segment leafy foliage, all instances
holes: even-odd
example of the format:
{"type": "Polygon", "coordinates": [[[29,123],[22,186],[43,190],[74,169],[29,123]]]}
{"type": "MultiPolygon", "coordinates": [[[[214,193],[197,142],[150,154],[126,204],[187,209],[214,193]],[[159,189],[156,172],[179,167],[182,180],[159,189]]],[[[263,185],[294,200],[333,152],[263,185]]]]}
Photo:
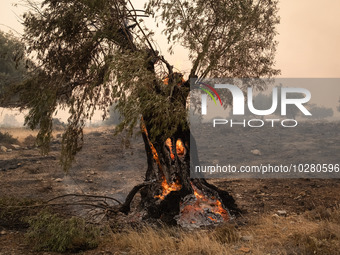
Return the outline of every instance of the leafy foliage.
{"type": "Polygon", "coordinates": [[[40,202],[25,198],[24,199],[20,198],[10,197],[0,197],[0,226],[7,228],[27,228],[28,226],[26,219],[27,216],[37,215],[38,209],[33,206],[40,202]]]}
{"type": "Polygon", "coordinates": [[[8,89],[11,84],[17,83],[23,80],[27,72],[26,67],[27,63],[24,58],[25,50],[24,44],[11,34],[7,34],[1,31],[0,32],[0,105],[5,105],[5,93],[8,89]]]}
{"type": "Polygon", "coordinates": [[[86,223],[83,219],[74,217],[67,219],[65,219],[60,216],[42,210],[38,215],[30,217],[28,221],[30,226],[26,235],[27,241],[38,251],[49,251],[60,252],[85,250],[97,247],[99,240],[99,229],[86,223]]]}
{"type": "Polygon", "coordinates": [[[190,50],[192,69],[189,77],[205,77],[209,75],[248,77],[271,76],[279,72],[272,68],[276,43],[273,39],[276,34],[275,27],[278,23],[276,1],[264,0],[256,3],[250,0],[240,2],[227,0],[207,1],[150,0],[147,6],[147,12],[136,10],[131,1],[115,0],[45,0],[40,7],[31,3],[32,10],[24,15],[25,34],[24,38],[28,45],[28,52],[33,56],[39,67],[31,78],[15,89],[20,92],[21,100],[30,110],[25,123],[32,128],[39,126],[38,143],[47,153],[52,127],[51,120],[54,112],[60,107],[69,109],[68,127],[63,136],[62,161],[65,170],[69,168],[76,153],[81,149],[83,141],[83,129],[86,119],[91,119],[95,110],[101,110],[105,119],[110,105],[114,104],[116,110],[120,112],[122,120],[117,130],[129,129],[128,134],[132,134],[133,129],[143,116],[151,141],[163,140],[174,135],[179,130],[188,130],[186,103],[189,92],[189,83],[184,81],[182,74],[174,73],[172,67],[153,45],[152,32],[145,28],[139,17],[151,13],[167,25],[164,31],[172,45],[179,43],[190,50]]]}
{"type": "Polygon", "coordinates": [[[274,61],[274,56],[277,42],[273,39],[277,33],[275,27],[279,23],[279,19],[277,15],[277,1],[269,0],[257,1],[249,0],[243,1],[217,0],[197,0],[193,1],[189,0],[150,0],[148,6],[148,11],[159,17],[166,26],[164,32],[171,44],[179,43],[190,50],[190,58],[193,62],[193,67],[190,74],[205,78],[209,75],[215,77],[236,77],[240,78],[251,77],[260,77],[276,75],[280,72],[272,68],[274,61]]]}
{"type": "Polygon", "coordinates": [[[49,149],[48,142],[51,137],[52,124],[51,120],[54,113],[59,105],[69,109],[70,115],[68,122],[68,127],[63,137],[62,160],[65,169],[69,168],[74,156],[82,148],[82,131],[86,119],[90,119],[93,115],[94,111],[98,109],[103,111],[103,118],[106,117],[107,109],[115,100],[119,99],[117,107],[126,118],[122,126],[132,129],[137,121],[141,112],[138,95],[146,86],[150,87],[150,81],[155,80],[154,75],[144,68],[146,55],[143,51],[135,51],[135,45],[127,46],[122,29],[128,13],[124,2],[110,1],[44,1],[40,12],[32,11],[24,15],[26,29],[25,38],[29,46],[28,52],[36,55],[40,68],[32,79],[28,80],[21,88],[22,100],[25,100],[30,111],[26,118],[26,123],[31,129],[39,126],[38,143],[46,153],[49,149]]]}

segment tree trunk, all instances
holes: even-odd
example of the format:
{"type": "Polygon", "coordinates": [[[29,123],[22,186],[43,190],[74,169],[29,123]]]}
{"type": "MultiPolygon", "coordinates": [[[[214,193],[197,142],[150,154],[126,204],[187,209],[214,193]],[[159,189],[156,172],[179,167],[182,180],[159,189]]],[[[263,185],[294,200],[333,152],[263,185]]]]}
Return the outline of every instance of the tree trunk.
{"type": "MultiPolygon", "coordinates": [[[[145,185],[141,190],[141,200],[140,207],[144,212],[144,218],[160,219],[167,224],[187,226],[195,224],[197,227],[219,223],[230,220],[232,214],[239,212],[234,200],[229,193],[215,186],[210,184],[204,179],[190,179],[190,130],[184,130],[180,127],[177,128],[177,132],[170,138],[165,141],[158,139],[151,143],[148,133],[149,128],[146,124],[147,120],[142,119],[141,124],[142,134],[146,152],[148,165],[145,180],[150,185],[145,185]]],[[[191,141],[195,141],[192,136],[191,141]]]]}
{"type": "MultiPolygon", "coordinates": [[[[134,195],[140,190],[141,196],[140,209],[143,213],[145,219],[159,219],[168,224],[179,225],[191,227],[194,223],[198,227],[227,221],[231,219],[231,214],[239,212],[234,200],[228,192],[208,183],[205,179],[190,179],[190,155],[195,158],[195,165],[199,162],[197,154],[193,153],[195,150],[190,153],[190,139],[192,143],[194,140],[190,133],[189,125],[187,124],[185,129],[178,125],[176,131],[171,137],[165,139],[161,136],[154,138],[152,143],[149,135],[152,128],[152,121],[156,113],[148,112],[143,114],[141,121],[142,136],[144,141],[147,158],[148,167],[146,173],[144,184],[136,186],[130,193],[120,211],[128,213],[130,209],[130,204],[134,195]]],[[[164,95],[181,101],[180,107],[186,108],[186,104],[189,93],[189,81],[184,81],[181,74],[176,73],[172,73],[172,68],[169,64],[169,76],[165,83],[173,88],[169,95],[164,95]],[[176,85],[180,78],[182,81],[176,85]]],[[[154,61],[147,60],[149,71],[154,72],[154,61]]],[[[155,88],[159,93],[163,93],[156,83],[155,88]]]]}

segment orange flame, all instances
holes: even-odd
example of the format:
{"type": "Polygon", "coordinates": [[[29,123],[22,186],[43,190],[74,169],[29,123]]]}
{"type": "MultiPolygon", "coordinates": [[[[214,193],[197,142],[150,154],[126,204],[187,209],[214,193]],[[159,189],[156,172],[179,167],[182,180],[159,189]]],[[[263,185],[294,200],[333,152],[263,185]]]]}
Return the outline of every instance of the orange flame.
{"type": "Polygon", "coordinates": [[[208,216],[209,219],[213,221],[218,221],[210,216],[208,216]]]}
{"type": "MultiPolygon", "coordinates": [[[[200,206],[200,205],[205,203],[210,205],[211,209],[211,210],[213,213],[221,215],[224,220],[229,220],[229,214],[223,207],[221,202],[213,196],[211,197],[210,198],[204,195],[192,184],[192,187],[194,191],[194,194],[197,200],[196,205],[196,206],[200,206]]],[[[216,221],[216,219],[212,219],[214,218],[208,216],[211,220],[216,221]]]]}
{"type": "MultiPolygon", "coordinates": [[[[167,77],[163,79],[163,84],[165,85],[169,85],[169,77],[167,77]]],[[[182,78],[182,79],[177,85],[178,87],[182,86],[185,82],[184,78],[182,78]]]]}
{"type": "Polygon", "coordinates": [[[172,142],[170,138],[168,138],[165,143],[168,148],[169,148],[170,154],[171,159],[174,160],[175,159],[175,155],[173,154],[172,147],[172,142]]]}
{"type": "Polygon", "coordinates": [[[156,195],[155,198],[160,198],[158,199],[164,200],[164,199],[169,193],[173,191],[177,191],[181,189],[182,187],[182,186],[179,181],[179,180],[174,181],[176,182],[171,182],[169,185],[164,177],[163,176],[162,189],[162,194],[160,195],[156,195]]]}
{"type": "MultiPolygon", "coordinates": [[[[178,139],[176,142],[176,152],[178,156],[183,156],[185,153],[185,148],[183,143],[181,139],[178,139]]],[[[175,155],[173,154],[172,147],[172,142],[170,138],[168,138],[165,143],[168,148],[169,148],[170,152],[170,156],[173,161],[175,159],[175,155]]]]}
{"type": "MultiPolygon", "coordinates": [[[[145,133],[146,136],[153,155],[153,158],[156,162],[160,170],[162,169],[160,161],[156,150],[154,146],[150,140],[148,134],[144,121],[143,117],[141,117],[141,129],[143,133],[145,133]]],[[[185,148],[182,141],[179,138],[176,142],[176,152],[178,156],[183,156],[185,152],[185,148]]],[[[168,138],[165,143],[169,148],[170,150],[170,155],[172,160],[174,160],[175,157],[172,151],[171,146],[172,148],[172,143],[170,138],[168,138]]],[[[163,83],[166,85],[170,84],[169,83],[169,77],[167,77],[163,79],[163,83]]],[[[182,80],[176,85],[181,86],[185,83],[185,81],[182,77],[182,80]]]]}
{"type": "MultiPolygon", "coordinates": [[[[165,177],[163,175],[162,188],[162,193],[161,195],[157,195],[154,197],[163,200],[170,192],[179,190],[183,187],[182,186],[179,181],[180,180],[177,180],[168,184],[165,177]]],[[[160,170],[162,169],[160,161],[156,150],[154,146],[150,140],[149,139],[148,134],[143,118],[141,118],[141,129],[142,131],[146,136],[153,155],[153,159],[155,160],[160,170]]],[[[177,140],[176,145],[176,151],[178,155],[182,155],[182,151],[184,155],[184,148],[183,143],[179,140],[177,140]]],[[[172,139],[168,138],[165,143],[169,148],[170,150],[172,160],[173,159],[175,158],[171,148],[172,148],[171,140],[172,139]]]]}
{"type": "Polygon", "coordinates": [[[183,156],[185,153],[185,148],[183,143],[181,139],[178,139],[176,143],[176,152],[178,156],[183,156]]]}
{"type": "Polygon", "coordinates": [[[149,139],[148,133],[144,122],[143,117],[141,119],[141,129],[143,133],[145,133],[146,136],[150,147],[153,155],[153,159],[155,160],[157,164],[159,169],[163,169],[161,168],[161,164],[156,150],[154,146],[150,140],[149,139]]]}
{"type": "MultiPolygon", "coordinates": [[[[195,205],[187,205],[183,208],[182,213],[186,211],[202,211],[204,207],[209,207],[211,212],[221,215],[224,220],[229,220],[229,213],[223,208],[222,204],[219,200],[214,197],[207,197],[202,193],[191,183],[196,199],[195,205]]],[[[168,184],[166,179],[163,174],[163,180],[161,185],[162,187],[162,194],[154,196],[157,198],[164,200],[167,195],[173,191],[177,191],[181,189],[182,185],[180,184],[179,180],[177,180],[168,184]]],[[[142,131],[146,136],[153,155],[153,159],[155,160],[157,164],[159,169],[162,170],[161,164],[156,150],[152,143],[149,139],[147,130],[144,122],[142,117],[141,122],[141,127],[142,131]]],[[[185,148],[183,143],[180,138],[176,142],[176,152],[178,156],[183,156],[185,153],[185,148]]],[[[175,157],[172,150],[172,142],[170,138],[168,138],[165,143],[170,150],[170,156],[173,161],[175,157]]],[[[209,219],[216,222],[217,220],[210,216],[208,216],[209,219]]],[[[193,224],[196,221],[192,221],[193,224]]]]}

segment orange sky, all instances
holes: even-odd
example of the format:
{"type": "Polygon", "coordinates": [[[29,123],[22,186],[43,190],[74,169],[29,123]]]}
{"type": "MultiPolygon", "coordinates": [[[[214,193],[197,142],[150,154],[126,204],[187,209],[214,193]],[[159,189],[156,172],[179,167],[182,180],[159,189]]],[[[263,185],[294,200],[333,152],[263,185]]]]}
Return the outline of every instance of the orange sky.
{"type": "Polygon", "coordinates": [[[339,13],[340,9],[340,1],[336,0],[281,0],[280,9],[281,23],[278,29],[280,34],[277,38],[279,45],[276,59],[277,65],[282,71],[282,76],[287,77],[333,77],[340,78],[340,17],[339,13]]]}
{"type": "MultiPolygon", "coordinates": [[[[340,8],[340,0],[281,0],[279,5],[280,11],[281,23],[278,27],[279,34],[276,39],[279,43],[276,58],[276,67],[281,69],[282,73],[281,77],[290,78],[340,78],[340,15],[338,15],[340,8]]],[[[20,34],[24,31],[19,21],[19,16],[25,11],[22,6],[16,7],[11,4],[14,2],[20,2],[20,0],[1,0],[0,5],[0,29],[8,32],[10,27],[20,34]]],[[[180,47],[175,47],[175,54],[170,57],[167,53],[166,39],[159,34],[161,33],[156,33],[156,40],[162,51],[161,53],[181,72],[189,72],[190,68],[190,62],[187,58],[187,52],[180,47]]],[[[135,0],[137,9],[143,7],[143,0],[135,0]]],[[[153,19],[146,19],[146,25],[154,27],[153,19]]],[[[0,122],[4,114],[0,110],[0,122]]],[[[316,94],[322,95],[322,91],[316,94]]]]}
{"type": "MultiPolygon", "coordinates": [[[[338,15],[340,8],[340,1],[336,0],[281,0],[279,5],[280,11],[281,23],[278,28],[279,35],[277,39],[279,42],[276,58],[276,65],[282,72],[282,77],[340,77],[340,15],[338,15]]],[[[17,19],[23,12],[24,8],[20,7],[15,7],[10,4],[21,0],[1,0],[0,7],[0,29],[8,32],[8,26],[22,34],[22,27],[17,19]]],[[[178,46],[174,56],[167,56],[170,60],[178,69],[186,71],[190,70],[190,63],[186,57],[187,55],[185,51],[178,46]]],[[[167,55],[166,39],[157,34],[158,47],[162,48],[162,54],[167,55]]],[[[142,1],[138,0],[137,7],[143,7],[142,1]]],[[[149,24],[154,24],[150,17],[149,24]]]]}

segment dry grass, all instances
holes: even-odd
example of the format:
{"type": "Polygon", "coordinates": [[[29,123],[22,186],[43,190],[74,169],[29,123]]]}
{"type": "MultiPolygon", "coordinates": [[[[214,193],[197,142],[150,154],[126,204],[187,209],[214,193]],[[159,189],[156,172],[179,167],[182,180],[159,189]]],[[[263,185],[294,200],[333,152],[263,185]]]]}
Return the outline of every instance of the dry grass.
{"type": "MultiPolygon", "coordinates": [[[[281,217],[274,215],[262,215],[257,218],[253,218],[244,226],[236,228],[230,224],[213,229],[205,230],[186,231],[179,228],[171,228],[165,227],[157,229],[150,227],[145,227],[139,230],[131,229],[127,229],[122,232],[109,234],[105,236],[102,246],[111,251],[124,252],[128,254],[141,254],[145,255],[160,254],[253,254],[257,255],[268,254],[340,254],[340,207],[331,209],[320,206],[313,210],[300,215],[289,215],[286,217],[281,217]],[[246,236],[251,237],[247,242],[242,236],[246,236]]],[[[7,132],[22,142],[30,135],[36,136],[36,131],[20,128],[2,129],[1,132],[7,132]]],[[[10,224],[23,215],[18,214],[13,215],[11,211],[5,211],[0,209],[0,214],[6,212],[6,215],[0,215],[0,221],[6,219],[10,224]]],[[[85,133],[100,131],[104,131],[104,128],[91,128],[85,130],[85,133]]],[[[53,134],[55,137],[59,132],[53,134]]]]}
{"type": "Polygon", "coordinates": [[[15,138],[21,143],[23,143],[26,137],[31,136],[29,135],[36,136],[38,132],[37,130],[32,130],[24,128],[2,128],[2,132],[6,132],[10,134],[15,138]]]}
{"type": "Polygon", "coordinates": [[[231,226],[223,226],[218,229],[226,229],[220,232],[215,231],[201,230],[191,231],[191,232],[182,230],[178,228],[168,228],[166,227],[159,229],[149,227],[145,227],[139,231],[137,231],[130,229],[122,233],[116,233],[112,236],[115,247],[122,251],[126,251],[132,254],[141,254],[145,255],[154,254],[203,254],[232,254],[227,244],[234,243],[236,234],[235,229],[231,226]],[[216,236],[217,232],[221,235],[216,236]]]}
{"type": "Polygon", "coordinates": [[[292,235],[291,241],[295,250],[298,254],[306,255],[313,254],[327,255],[340,254],[340,230],[339,225],[327,222],[323,222],[313,231],[308,233],[308,232],[303,233],[297,232],[292,235]]]}
{"type": "Polygon", "coordinates": [[[312,214],[317,214],[317,212],[307,212],[301,215],[293,215],[286,217],[280,217],[273,215],[266,215],[250,221],[247,225],[237,228],[231,225],[222,226],[214,229],[204,230],[185,231],[179,228],[168,228],[166,227],[157,229],[150,227],[145,227],[140,230],[128,229],[120,233],[113,233],[108,239],[112,250],[134,254],[152,255],[157,254],[254,254],[258,255],[267,254],[283,254],[287,255],[294,254],[339,254],[340,248],[340,227],[339,220],[340,210],[338,208],[328,211],[326,218],[317,219],[309,217],[312,214]]]}
{"type": "MultiPolygon", "coordinates": [[[[25,139],[30,136],[36,137],[38,133],[38,130],[33,130],[26,128],[1,128],[1,132],[10,134],[13,138],[17,139],[20,143],[24,143],[25,139]]],[[[93,132],[103,132],[109,129],[112,129],[112,127],[92,127],[88,128],[85,128],[84,130],[84,134],[87,134],[93,132]]],[[[54,130],[52,133],[53,137],[55,137],[59,134],[61,134],[64,132],[61,130],[54,130]]]]}
{"type": "Polygon", "coordinates": [[[325,208],[321,206],[318,207],[311,211],[306,212],[305,214],[306,218],[310,220],[314,220],[329,221],[335,223],[340,224],[340,205],[333,209],[329,208],[325,208]]]}
{"type": "MultiPolygon", "coordinates": [[[[331,255],[339,254],[340,248],[340,225],[339,221],[340,207],[329,210],[325,213],[319,208],[305,213],[301,215],[293,215],[286,217],[281,217],[274,215],[266,215],[251,219],[246,225],[237,227],[233,225],[228,224],[215,228],[189,231],[176,227],[161,227],[157,228],[148,226],[137,228],[139,229],[127,228],[117,232],[109,232],[106,230],[102,232],[102,236],[98,250],[94,250],[95,251],[83,254],[99,254],[95,252],[105,249],[118,254],[135,254],[148,255],[169,254],[198,255],[205,254],[209,255],[230,254],[249,254],[260,255],[264,254],[287,255],[299,254],[304,255],[314,254],[331,255]],[[321,214],[325,216],[320,217],[321,214]]],[[[10,211],[1,217],[9,220],[14,219],[10,211]]],[[[55,239],[48,239],[48,235],[44,234],[45,242],[56,244],[55,239]]],[[[6,200],[2,204],[7,205],[10,200],[6,200]]],[[[59,247],[55,245],[54,250],[59,251],[59,247]]],[[[37,226],[38,231],[44,228],[37,226]]],[[[59,232],[51,231],[51,233],[58,234],[59,232]]],[[[18,214],[18,218],[22,217],[22,214],[18,214]]],[[[41,225],[47,225],[47,222],[41,225]]]]}

